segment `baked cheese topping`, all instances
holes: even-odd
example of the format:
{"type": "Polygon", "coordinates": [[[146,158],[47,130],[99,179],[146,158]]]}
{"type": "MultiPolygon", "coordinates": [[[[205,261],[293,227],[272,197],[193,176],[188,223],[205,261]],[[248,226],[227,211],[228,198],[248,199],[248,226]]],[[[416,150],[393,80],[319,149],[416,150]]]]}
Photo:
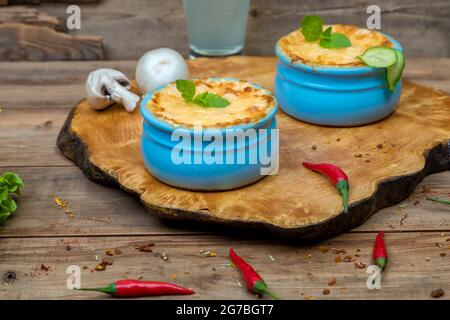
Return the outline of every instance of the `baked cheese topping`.
{"type": "Polygon", "coordinates": [[[171,83],[153,95],[147,106],[152,114],[170,124],[174,126],[180,126],[189,128],[193,128],[195,122],[200,123],[203,128],[222,128],[239,125],[254,123],[264,118],[275,106],[275,101],[273,96],[266,90],[254,87],[251,83],[244,81],[232,81],[221,79],[195,79],[194,81],[196,88],[195,94],[207,92],[216,94],[226,99],[231,103],[228,106],[220,108],[208,107],[203,107],[190,102],[186,103],[177,89],[175,83],[171,83]]]}
{"type": "MultiPolygon", "coordinates": [[[[368,48],[374,46],[379,46],[392,47],[393,45],[386,36],[376,31],[360,28],[356,26],[339,24],[335,25],[331,25],[332,31],[342,33],[350,39],[352,46],[345,48],[331,49],[323,48],[319,45],[319,41],[307,42],[300,30],[294,31],[278,40],[278,45],[282,53],[288,57],[292,63],[299,62],[310,65],[325,66],[354,66],[365,65],[362,61],[357,58],[360,55],[368,48]]],[[[330,26],[324,26],[324,30],[330,26]]]]}

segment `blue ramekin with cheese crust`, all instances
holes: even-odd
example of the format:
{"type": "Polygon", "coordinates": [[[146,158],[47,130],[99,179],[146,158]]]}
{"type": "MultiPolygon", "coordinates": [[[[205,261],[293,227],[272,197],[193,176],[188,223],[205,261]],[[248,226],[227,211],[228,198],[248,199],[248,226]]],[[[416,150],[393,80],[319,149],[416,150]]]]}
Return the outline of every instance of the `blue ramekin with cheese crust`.
{"type": "MultiPolygon", "coordinates": [[[[390,115],[395,109],[399,101],[401,93],[401,81],[398,82],[393,93],[387,88],[385,69],[379,69],[366,66],[350,66],[346,67],[324,66],[312,66],[298,61],[292,62],[282,51],[277,42],[276,49],[276,54],[278,58],[275,81],[275,95],[282,110],[296,119],[310,123],[329,126],[354,126],[368,124],[382,119],[390,115]]],[[[383,34],[392,43],[393,48],[403,51],[400,43],[391,37],[383,34]]]]}
{"type": "MultiPolygon", "coordinates": [[[[272,143],[278,144],[278,139],[273,139],[272,129],[276,128],[276,114],[278,107],[276,100],[270,92],[255,84],[247,82],[253,87],[263,90],[272,97],[275,104],[265,117],[256,122],[216,129],[212,128],[206,128],[200,131],[189,128],[175,126],[154,115],[147,106],[155,94],[165,88],[167,85],[162,86],[147,94],[141,99],[140,111],[143,117],[143,127],[141,143],[141,150],[145,166],[155,178],[171,186],[192,190],[207,191],[214,191],[234,189],[254,183],[265,176],[261,174],[261,170],[264,166],[258,157],[256,165],[249,159],[251,152],[255,152],[260,144],[267,143],[267,150],[272,150],[272,143]],[[207,135],[221,135],[225,142],[227,132],[232,133],[238,130],[246,131],[248,129],[255,129],[256,135],[247,139],[240,140],[236,139],[231,145],[224,144],[220,151],[223,156],[223,163],[192,163],[174,163],[172,153],[180,141],[172,138],[175,130],[177,130],[177,135],[190,136],[192,142],[186,149],[192,156],[203,155],[210,142],[203,139],[207,135]],[[245,157],[245,163],[239,163],[229,164],[225,159],[227,152],[233,153],[235,157],[245,157]],[[200,138],[202,143],[197,145],[193,143],[195,138],[200,138]]],[[[241,81],[233,78],[209,78],[219,81],[241,81]]],[[[276,159],[278,162],[278,154],[276,154],[276,159]]]]}

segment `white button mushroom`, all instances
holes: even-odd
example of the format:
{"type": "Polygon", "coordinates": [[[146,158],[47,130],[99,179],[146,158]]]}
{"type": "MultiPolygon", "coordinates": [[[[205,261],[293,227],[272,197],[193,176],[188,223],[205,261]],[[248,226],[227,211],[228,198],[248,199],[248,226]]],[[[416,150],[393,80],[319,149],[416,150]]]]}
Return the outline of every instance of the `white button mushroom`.
{"type": "Polygon", "coordinates": [[[174,50],[169,48],[161,48],[152,50],[144,54],[139,60],[136,69],[136,74],[135,74],[137,83],[142,94],[149,92],[160,86],[174,81],[178,79],[189,79],[189,74],[188,67],[184,59],[181,54],[174,50]]]}
{"type": "Polygon", "coordinates": [[[122,73],[116,70],[107,68],[101,68],[90,73],[86,81],[85,88],[87,100],[91,107],[97,110],[103,109],[116,102],[121,103],[128,112],[132,112],[136,107],[140,99],[140,97],[128,90],[131,86],[130,80],[122,73]]]}

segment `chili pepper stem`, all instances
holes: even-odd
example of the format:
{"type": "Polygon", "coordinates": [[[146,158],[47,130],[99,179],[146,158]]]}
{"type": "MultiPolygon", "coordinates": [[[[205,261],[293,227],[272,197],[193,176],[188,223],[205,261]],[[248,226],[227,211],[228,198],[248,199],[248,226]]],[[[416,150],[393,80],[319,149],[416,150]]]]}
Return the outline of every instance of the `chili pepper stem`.
{"type": "Polygon", "coordinates": [[[110,294],[115,294],[109,290],[108,289],[107,287],[105,288],[75,288],[76,290],[87,291],[92,291],[105,293],[110,294]]]}
{"type": "Polygon", "coordinates": [[[116,285],[113,283],[106,287],[94,288],[75,288],[76,290],[89,291],[93,291],[100,292],[112,295],[116,294],[117,290],[116,285]]]}
{"type": "Polygon", "coordinates": [[[269,290],[268,289],[266,284],[262,281],[257,281],[254,285],[253,287],[254,291],[260,294],[265,294],[276,300],[280,300],[276,295],[269,290]]]}
{"type": "Polygon", "coordinates": [[[263,291],[263,293],[269,296],[275,300],[280,300],[280,298],[278,298],[275,294],[270,291],[266,289],[266,290],[263,291]]]}
{"type": "Polygon", "coordinates": [[[386,258],[382,257],[377,259],[376,258],[375,264],[382,270],[380,271],[384,271],[385,268],[387,264],[387,262],[386,258]]]}
{"type": "Polygon", "coordinates": [[[446,205],[450,205],[450,201],[444,200],[437,197],[427,197],[427,201],[428,200],[442,204],[446,205]]]}
{"type": "Polygon", "coordinates": [[[344,213],[347,213],[348,211],[348,196],[349,184],[344,180],[339,180],[336,185],[336,189],[341,193],[342,197],[342,206],[344,213]]]}

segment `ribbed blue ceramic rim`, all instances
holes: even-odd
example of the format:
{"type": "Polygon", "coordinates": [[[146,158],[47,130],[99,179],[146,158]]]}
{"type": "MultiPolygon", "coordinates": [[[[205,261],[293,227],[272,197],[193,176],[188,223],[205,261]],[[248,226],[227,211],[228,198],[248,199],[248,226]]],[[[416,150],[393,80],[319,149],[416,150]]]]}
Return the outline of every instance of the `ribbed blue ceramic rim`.
{"type": "MultiPolygon", "coordinates": [[[[181,130],[185,130],[189,133],[194,135],[201,134],[210,129],[217,131],[218,129],[224,134],[226,130],[235,129],[240,129],[245,130],[257,127],[265,123],[273,118],[278,109],[278,103],[273,93],[259,85],[248,81],[227,77],[223,78],[213,77],[207,78],[216,81],[220,81],[239,82],[244,81],[256,89],[261,89],[265,93],[273,97],[275,105],[273,109],[263,118],[256,122],[243,125],[232,126],[221,128],[206,128],[199,132],[192,129],[180,126],[174,126],[153,115],[147,107],[148,102],[152,99],[154,94],[162,90],[171,83],[159,86],[154,90],[148,93],[143,96],[140,105],[140,111],[145,120],[149,122],[156,127],[167,132],[171,132],[176,129],[181,130]]],[[[191,80],[197,79],[195,78],[191,80]]]]}
{"type": "MultiPolygon", "coordinates": [[[[295,68],[300,70],[333,75],[354,75],[365,74],[373,72],[380,69],[367,66],[344,66],[340,67],[328,66],[318,66],[305,64],[301,62],[297,62],[293,63],[290,60],[285,54],[281,52],[279,45],[279,41],[277,41],[276,48],[276,56],[284,63],[295,68]]],[[[403,48],[399,42],[387,34],[381,33],[383,35],[395,46],[393,48],[403,52],[403,48]]]]}

